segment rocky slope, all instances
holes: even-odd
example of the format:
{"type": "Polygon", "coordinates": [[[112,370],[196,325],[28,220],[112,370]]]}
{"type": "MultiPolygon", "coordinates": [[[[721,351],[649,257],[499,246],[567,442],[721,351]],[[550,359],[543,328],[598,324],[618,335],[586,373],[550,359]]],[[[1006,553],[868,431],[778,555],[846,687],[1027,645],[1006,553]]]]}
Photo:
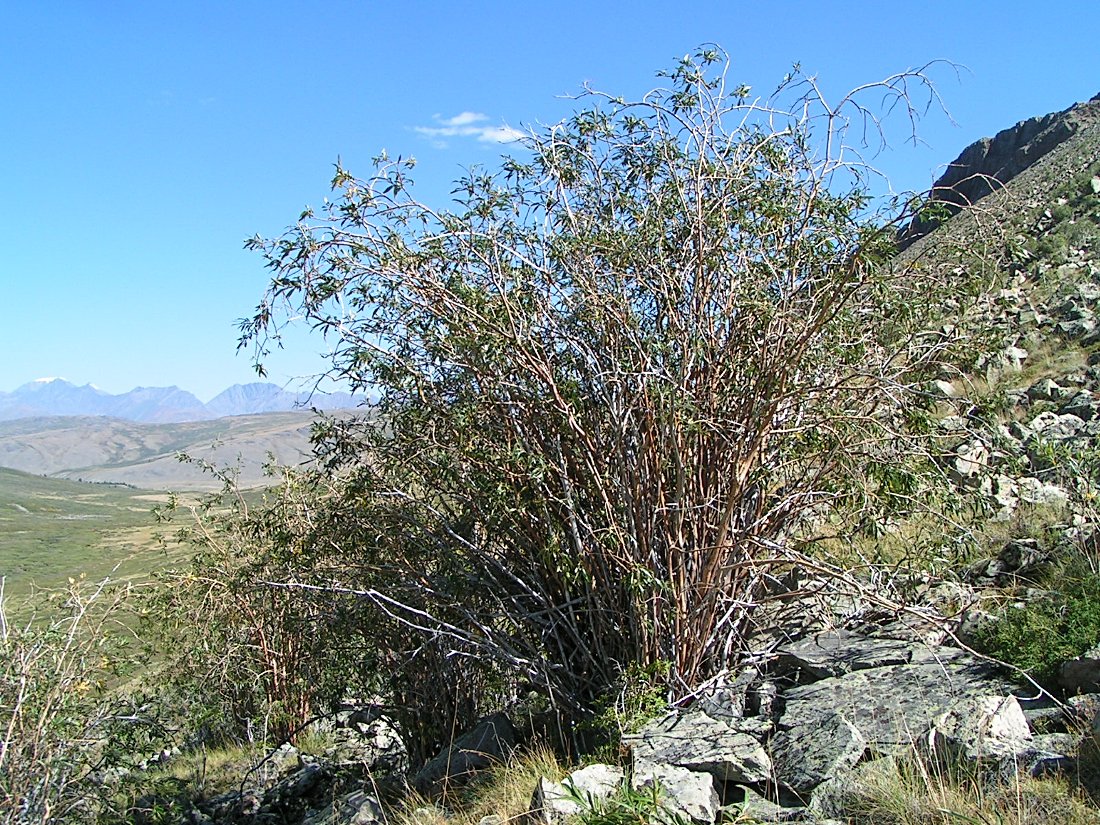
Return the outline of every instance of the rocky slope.
{"type": "MultiPolygon", "coordinates": [[[[985,137],[968,146],[947,168],[946,172],[935,182],[931,191],[932,200],[948,209],[949,214],[955,214],[962,208],[973,205],[986,196],[1003,189],[1006,184],[1083,130],[1087,129],[1100,118],[1100,93],[1089,101],[1075,104],[1063,111],[1027,119],[990,137],[985,137]]],[[[926,235],[943,221],[936,219],[922,219],[918,216],[907,226],[900,239],[903,248],[926,235]]]]}

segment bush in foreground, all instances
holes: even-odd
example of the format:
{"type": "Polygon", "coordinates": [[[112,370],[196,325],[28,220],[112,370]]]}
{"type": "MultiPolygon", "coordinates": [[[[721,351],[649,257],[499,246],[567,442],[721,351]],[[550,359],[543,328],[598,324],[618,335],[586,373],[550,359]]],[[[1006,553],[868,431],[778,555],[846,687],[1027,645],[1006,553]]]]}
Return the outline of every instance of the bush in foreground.
{"type": "Polygon", "coordinates": [[[106,580],[94,585],[81,580],[70,580],[68,591],[52,594],[37,614],[14,623],[4,603],[0,585],[0,821],[7,823],[58,823],[90,820],[97,810],[105,770],[127,759],[145,721],[123,708],[122,696],[111,696],[106,687],[119,661],[119,621],[126,594],[106,580]]]}
{"type": "Polygon", "coordinates": [[[795,70],[766,101],[729,82],[721,52],[704,49],[663,75],[668,85],[633,101],[587,91],[590,108],[529,136],[496,173],[476,171],[458,183],[455,211],[436,211],[410,197],[412,160],[382,157],[368,180],[337,169],[334,198],[319,218],[309,211],[282,238],[251,240],[273,271],[269,291],[242,332],[261,360],[287,317],[299,316],[334,343],[332,375],[380,395],[377,424],[335,423],[327,441],[329,470],[346,478],[345,533],[327,537],[344,568],[339,582],[427,646],[442,645],[442,662],[482,661],[546,696],[565,720],[583,717],[630,665],[650,669],[668,662],[666,689],[676,696],[730,665],[740,652],[747,623],[776,572],[799,560],[787,543],[798,527],[841,511],[858,522],[910,504],[922,494],[919,439],[896,418],[897,400],[938,372],[963,328],[943,325],[947,306],[962,311],[977,291],[978,269],[951,272],[886,266],[897,225],[871,210],[865,171],[847,131],[873,135],[879,123],[864,99],[919,116],[912,93],[932,94],[923,73],[907,72],[828,102],[813,79],[795,70]],[[376,584],[355,587],[357,574],[376,584]]]}

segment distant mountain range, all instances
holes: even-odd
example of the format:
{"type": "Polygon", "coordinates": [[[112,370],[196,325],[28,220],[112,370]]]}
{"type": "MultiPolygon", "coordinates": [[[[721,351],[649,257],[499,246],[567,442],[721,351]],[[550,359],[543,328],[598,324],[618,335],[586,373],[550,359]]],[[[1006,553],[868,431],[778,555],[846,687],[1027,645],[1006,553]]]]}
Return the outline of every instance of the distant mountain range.
{"type": "Polygon", "coordinates": [[[103,416],[131,421],[153,423],[175,423],[209,420],[223,417],[316,408],[324,410],[356,408],[360,400],[347,393],[291,393],[271,383],[253,383],[229,387],[204,405],[194,394],[176,387],[139,387],[120,395],[107,393],[90,384],[78,386],[60,378],[48,378],[30,382],[9,393],[0,392],[0,421],[47,416],[103,416]]]}

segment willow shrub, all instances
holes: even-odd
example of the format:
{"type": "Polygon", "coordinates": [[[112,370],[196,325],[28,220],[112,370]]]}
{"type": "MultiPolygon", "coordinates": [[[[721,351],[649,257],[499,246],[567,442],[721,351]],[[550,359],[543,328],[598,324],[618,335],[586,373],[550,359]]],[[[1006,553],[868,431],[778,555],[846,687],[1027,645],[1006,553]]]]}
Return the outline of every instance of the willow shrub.
{"type": "Polygon", "coordinates": [[[722,53],[705,48],[662,75],[665,85],[633,101],[586,90],[580,111],[562,123],[533,131],[495,171],[474,171],[458,183],[450,210],[434,210],[413,198],[412,159],[381,157],[366,180],[338,167],[332,200],[276,238],[248,241],[267,260],[272,282],[253,316],[242,323],[242,346],[253,346],[259,368],[286,321],[299,317],[333,346],[330,374],[379,397],[376,423],[334,422],[326,443],[329,471],[347,485],[343,527],[328,538],[342,567],[332,586],[354,590],[377,614],[406,628],[410,658],[427,645],[443,646],[443,662],[482,662],[519,687],[542,693],[566,720],[585,715],[630,667],[663,669],[670,696],[682,695],[735,661],[773,573],[799,561],[788,539],[840,508],[863,519],[921,498],[920,438],[898,422],[897,401],[926,382],[958,348],[962,325],[945,323],[974,302],[978,270],[889,265],[897,228],[910,215],[874,211],[861,155],[848,139],[880,134],[879,110],[916,115],[935,95],[922,72],[902,73],[827,104],[814,79],[795,70],[766,101],[729,82],[722,53]]]}

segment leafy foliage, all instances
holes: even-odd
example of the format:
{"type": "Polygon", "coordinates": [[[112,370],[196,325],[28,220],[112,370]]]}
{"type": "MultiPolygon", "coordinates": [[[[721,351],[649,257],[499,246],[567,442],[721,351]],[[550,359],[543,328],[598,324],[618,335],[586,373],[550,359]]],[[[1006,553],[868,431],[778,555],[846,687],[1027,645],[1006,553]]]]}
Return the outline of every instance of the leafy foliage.
{"type": "MultiPolygon", "coordinates": [[[[267,491],[250,495],[237,489],[231,474],[224,473],[225,489],[187,507],[188,517],[175,537],[195,549],[189,568],[160,574],[161,583],[147,604],[148,626],[164,639],[169,661],[165,667],[195,734],[203,741],[235,740],[285,741],[312,717],[316,707],[339,698],[349,681],[355,656],[337,643],[342,604],[327,593],[322,601],[308,587],[316,535],[316,513],[324,502],[304,477],[287,468],[267,491]],[[292,577],[307,587],[292,590],[270,586],[292,577]]],[[[160,515],[169,520],[182,505],[175,499],[160,515]]]]}
{"type": "Polygon", "coordinates": [[[656,785],[636,789],[626,782],[607,798],[594,798],[580,792],[567,781],[565,787],[567,794],[581,808],[577,818],[584,825],[687,825],[687,819],[666,809],[661,803],[661,789],[656,785]]]}

